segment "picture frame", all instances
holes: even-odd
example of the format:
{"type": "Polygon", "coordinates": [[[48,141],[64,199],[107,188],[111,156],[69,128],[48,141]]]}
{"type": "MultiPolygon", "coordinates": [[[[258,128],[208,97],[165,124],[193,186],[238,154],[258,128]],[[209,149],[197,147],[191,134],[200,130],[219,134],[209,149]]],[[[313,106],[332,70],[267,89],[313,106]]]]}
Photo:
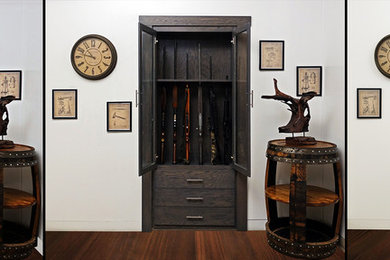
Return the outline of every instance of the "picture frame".
{"type": "Polygon", "coordinates": [[[77,119],[77,89],[53,89],[52,92],[52,119],[77,119]]]}
{"type": "Polygon", "coordinates": [[[272,71],[279,70],[283,71],[284,69],[284,41],[282,40],[260,40],[259,43],[259,69],[262,70],[267,70],[272,71]]]}
{"type": "Polygon", "coordinates": [[[305,93],[313,91],[317,93],[316,96],[322,96],[322,66],[297,66],[296,72],[297,74],[297,96],[301,96],[305,93]]]}
{"type": "Polygon", "coordinates": [[[132,102],[128,101],[117,101],[113,102],[107,102],[107,132],[132,132],[132,102]]]}
{"type": "Polygon", "coordinates": [[[0,97],[4,97],[10,95],[15,96],[15,100],[21,100],[22,90],[22,71],[20,70],[0,70],[0,97]]]}
{"type": "Polygon", "coordinates": [[[362,119],[380,119],[381,117],[382,103],[382,89],[380,88],[358,88],[357,91],[357,118],[362,119]]]}

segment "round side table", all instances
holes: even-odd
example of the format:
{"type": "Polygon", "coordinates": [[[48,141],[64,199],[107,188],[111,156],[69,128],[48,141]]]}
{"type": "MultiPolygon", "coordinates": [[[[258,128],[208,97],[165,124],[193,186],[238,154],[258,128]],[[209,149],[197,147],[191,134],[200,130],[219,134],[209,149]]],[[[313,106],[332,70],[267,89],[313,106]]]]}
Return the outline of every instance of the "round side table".
{"type": "Polygon", "coordinates": [[[31,254],[33,249],[37,244],[37,235],[39,222],[41,201],[40,203],[40,192],[39,169],[35,149],[29,146],[19,144],[15,144],[14,148],[4,149],[0,149],[0,204],[2,207],[0,210],[0,259],[22,259],[27,257],[31,254]],[[31,194],[21,190],[6,188],[4,182],[4,174],[4,168],[20,168],[27,167],[31,169],[31,173],[33,189],[33,193],[31,194]],[[3,209],[11,209],[16,210],[27,207],[31,207],[31,218],[29,226],[25,227],[11,221],[5,221],[3,218],[3,209]]]}
{"type": "Polygon", "coordinates": [[[266,231],[269,245],[274,249],[284,254],[297,257],[316,259],[328,257],[334,253],[338,245],[343,203],[342,187],[340,165],[337,146],[328,142],[318,141],[313,145],[288,146],[284,139],[269,141],[266,154],[267,158],[267,162],[265,182],[265,188],[267,215],[266,231]],[[332,164],[334,177],[334,191],[329,190],[321,187],[308,185],[306,183],[306,165],[324,165],[326,164],[332,164]],[[334,204],[333,211],[333,217],[331,227],[325,224],[306,217],[306,207],[321,207],[334,204]],[[291,164],[290,180],[289,184],[276,185],[276,169],[279,162],[287,163],[291,164]],[[289,204],[289,217],[279,217],[276,202],[280,202],[289,204]]]}

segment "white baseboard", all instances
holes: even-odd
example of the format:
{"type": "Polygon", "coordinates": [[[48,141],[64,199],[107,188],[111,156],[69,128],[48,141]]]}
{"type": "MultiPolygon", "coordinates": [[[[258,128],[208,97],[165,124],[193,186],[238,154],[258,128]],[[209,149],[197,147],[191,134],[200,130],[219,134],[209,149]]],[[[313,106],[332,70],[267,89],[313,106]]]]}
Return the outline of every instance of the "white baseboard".
{"type": "Polygon", "coordinates": [[[43,244],[42,240],[38,237],[37,238],[37,246],[35,248],[43,257],[43,244]]]}
{"type": "Polygon", "coordinates": [[[140,222],[122,221],[66,221],[46,220],[46,231],[141,231],[142,227],[140,222]]]}
{"type": "Polygon", "coordinates": [[[365,229],[371,230],[369,229],[382,230],[390,230],[390,220],[388,219],[348,219],[348,229],[360,229],[367,230],[365,229]]]}
{"type": "Polygon", "coordinates": [[[266,219],[248,219],[248,230],[265,230],[265,225],[267,221],[266,219]]]}

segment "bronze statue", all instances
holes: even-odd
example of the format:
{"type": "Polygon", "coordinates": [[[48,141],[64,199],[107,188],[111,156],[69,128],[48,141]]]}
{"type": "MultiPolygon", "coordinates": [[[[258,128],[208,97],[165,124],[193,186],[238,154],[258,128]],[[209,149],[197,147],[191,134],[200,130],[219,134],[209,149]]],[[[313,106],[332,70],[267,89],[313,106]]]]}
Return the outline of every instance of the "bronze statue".
{"type": "MultiPolygon", "coordinates": [[[[300,99],[294,98],[280,91],[277,86],[277,80],[273,78],[274,82],[275,94],[276,95],[270,96],[263,95],[262,98],[267,99],[272,99],[279,100],[286,104],[291,108],[287,110],[292,112],[291,118],[287,125],[278,128],[280,133],[291,133],[308,132],[309,121],[311,117],[308,102],[310,100],[317,94],[311,91],[311,92],[304,93],[300,99]]],[[[293,144],[311,144],[315,143],[315,139],[311,137],[298,137],[286,138],[286,142],[293,144]]]]}
{"type": "Polygon", "coordinates": [[[0,149],[8,148],[12,148],[14,145],[13,141],[7,140],[3,140],[3,136],[8,134],[7,133],[7,128],[9,121],[9,116],[8,111],[6,105],[13,101],[16,98],[13,96],[6,96],[0,98],[0,133],[2,136],[2,140],[0,140],[0,149]]]}

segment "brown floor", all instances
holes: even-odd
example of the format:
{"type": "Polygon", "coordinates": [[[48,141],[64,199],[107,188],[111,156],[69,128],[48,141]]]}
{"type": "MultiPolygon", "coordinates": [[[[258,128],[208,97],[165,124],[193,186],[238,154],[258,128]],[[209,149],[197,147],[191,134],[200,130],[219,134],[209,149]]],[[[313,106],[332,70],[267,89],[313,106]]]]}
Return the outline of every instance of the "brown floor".
{"type": "Polygon", "coordinates": [[[31,255],[27,258],[24,260],[42,260],[43,258],[38,251],[34,250],[31,255]]]}
{"type": "Polygon", "coordinates": [[[348,260],[390,260],[390,230],[348,230],[348,252],[348,260]]]}
{"type": "MultiPolygon", "coordinates": [[[[144,232],[46,232],[46,259],[51,260],[67,260],[71,259],[94,260],[120,260],[124,259],[139,260],[235,260],[279,260],[297,259],[285,256],[273,250],[268,246],[265,231],[253,231],[243,232],[227,230],[223,231],[168,230],[160,230],[162,231],[144,232]]],[[[329,260],[344,259],[344,254],[341,249],[337,249],[336,253],[331,257],[328,258],[329,260]]]]}

